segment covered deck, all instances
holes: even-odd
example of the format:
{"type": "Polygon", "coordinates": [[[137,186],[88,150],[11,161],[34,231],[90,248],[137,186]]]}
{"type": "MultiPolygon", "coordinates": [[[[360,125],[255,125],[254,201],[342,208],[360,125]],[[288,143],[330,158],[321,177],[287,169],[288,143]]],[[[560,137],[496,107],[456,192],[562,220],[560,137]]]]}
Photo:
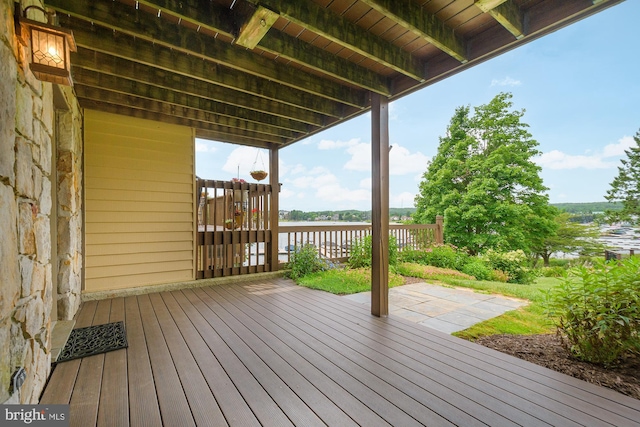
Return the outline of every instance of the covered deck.
{"type": "Polygon", "coordinates": [[[335,295],[299,287],[285,278],[273,278],[105,300],[85,302],[77,317],[77,327],[125,320],[129,348],[58,364],[42,396],[41,404],[70,403],[71,426],[103,425],[230,426],[394,425],[524,426],[640,426],[640,401],[392,316],[384,319],[372,316],[366,307],[335,295]]]}

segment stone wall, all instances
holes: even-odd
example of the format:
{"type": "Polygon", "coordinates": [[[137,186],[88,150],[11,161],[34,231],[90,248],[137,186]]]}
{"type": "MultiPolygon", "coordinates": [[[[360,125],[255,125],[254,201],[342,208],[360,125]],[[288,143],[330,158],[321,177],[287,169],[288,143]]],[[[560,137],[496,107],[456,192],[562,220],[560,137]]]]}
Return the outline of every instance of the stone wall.
{"type": "Polygon", "coordinates": [[[69,109],[56,111],[57,171],[57,247],[58,266],[57,285],[58,298],[57,302],[58,320],[71,320],[79,308],[81,297],[82,269],[82,169],[82,118],[80,108],[70,89],[62,86],[62,96],[69,109]]]}
{"type": "MultiPolygon", "coordinates": [[[[0,0],[0,402],[19,403],[37,403],[50,371],[50,342],[52,322],[51,313],[53,305],[51,216],[52,208],[52,143],[54,135],[54,111],[52,85],[36,80],[28,68],[23,46],[19,44],[15,36],[13,17],[14,0],[0,0]],[[26,381],[18,393],[11,393],[10,377],[20,366],[26,370],[26,381]]],[[[65,316],[72,317],[77,306],[76,302],[70,304],[65,316]]]]}

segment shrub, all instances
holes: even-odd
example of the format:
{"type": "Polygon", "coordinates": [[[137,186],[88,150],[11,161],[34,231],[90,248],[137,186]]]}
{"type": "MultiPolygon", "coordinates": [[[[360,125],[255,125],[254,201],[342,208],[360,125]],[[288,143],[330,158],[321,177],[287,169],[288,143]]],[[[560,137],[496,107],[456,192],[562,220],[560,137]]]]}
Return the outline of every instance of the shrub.
{"type": "Polygon", "coordinates": [[[521,250],[519,250],[503,253],[491,249],[483,254],[482,258],[490,265],[492,269],[501,271],[508,276],[507,282],[512,283],[528,284],[533,282],[535,276],[529,268],[525,267],[527,260],[525,253],[521,250]]]}
{"type": "Polygon", "coordinates": [[[562,280],[560,285],[550,291],[547,301],[547,311],[550,316],[558,318],[557,326],[559,334],[568,350],[578,358],[593,363],[608,365],[615,361],[624,353],[633,349],[640,352],[640,258],[631,258],[619,263],[597,260],[590,266],[583,265],[570,270],[571,276],[562,280]]]}
{"type": "Polygon", "coordinates": [[[291,259],[288,265],[290,270],[288,276],[293,279],[296,280],[308,274],[325,269],[325,263],[319,258],[317,248],[310,244],[306,244],[299,248],[291,254],[291,259]]]}
{"type": "MultiPolygon", "coordinates": [[[[355,239],[352,244],[349,260],[349,266],[352,268],[370,267],[372,260],[372,235],[368,235],[363,238],[355,239]]],[[[398,246],[395,236],[390,235],[388,245],[388,257],[390,266],[396,266],[398,262],[398,246]]]]}
{"type": "Polygon", "coordinates": [[[491,271],[490,280],[493,281],[507,283],[509,279],[509,278],[508,274],[500,270],[493,270],[491,271]]]}
{"type": "Polygon", "coordinates": [[[490,267],[481,259],[477,258],[472,258],[469,262],[464,265],[461,271],[466,274],[474,277],[478,280],[487,280],[491,279],[492,275],[492,271],[490,267]]]}
{"type": "Polygon", "coordinates": [[[436,245],[422,251],[418,250],[403,251],[401,255],[402,261],[407,262],[412,262],[436,267],[454,269],[460,271],[469,260],[469,255],[464,251],[458,250],[454,246],[448,245],[436,245]]]}
{"type": "Polygon", "coordinates": [[[551,267],[543,267],[539,269],[539,272],[540,276],[545,277],[554,277],[558,278],[565,277],[567,274],[567,270],[565,267],[559,266],[553,266],[551,267]]]}

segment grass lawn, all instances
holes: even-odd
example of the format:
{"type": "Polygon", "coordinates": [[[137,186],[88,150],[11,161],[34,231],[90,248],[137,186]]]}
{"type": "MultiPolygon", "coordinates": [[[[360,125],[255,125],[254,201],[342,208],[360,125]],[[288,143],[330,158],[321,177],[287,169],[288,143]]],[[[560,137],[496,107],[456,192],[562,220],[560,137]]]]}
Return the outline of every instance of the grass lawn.
{"type": "MultiPolygon", "coordinates": [[[[367,291],[371,291],[371,270],[367,268],[360,268],[356,269],[333,269],[310,274],[303,277],[296,281],[299,285],[314,289],[330,292],[339,295],[344,295],[367,291]]],[[[389,287],[399,286],[405,283],[401,275],[389,272],[389,287]]]]}

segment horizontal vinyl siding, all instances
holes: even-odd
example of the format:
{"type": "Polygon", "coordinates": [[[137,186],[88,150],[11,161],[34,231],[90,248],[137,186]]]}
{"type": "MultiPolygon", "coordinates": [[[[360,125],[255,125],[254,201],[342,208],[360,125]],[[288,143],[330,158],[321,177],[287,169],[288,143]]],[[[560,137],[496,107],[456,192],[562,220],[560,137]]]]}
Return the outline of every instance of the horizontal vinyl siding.
{"type": "Polygon", "coordinates": [[[111,290],[194,279],[194,148],[193,134],[190,128],[88,110],[85,113],[85,206],[86,212],[85,291],[111,290]]]}

